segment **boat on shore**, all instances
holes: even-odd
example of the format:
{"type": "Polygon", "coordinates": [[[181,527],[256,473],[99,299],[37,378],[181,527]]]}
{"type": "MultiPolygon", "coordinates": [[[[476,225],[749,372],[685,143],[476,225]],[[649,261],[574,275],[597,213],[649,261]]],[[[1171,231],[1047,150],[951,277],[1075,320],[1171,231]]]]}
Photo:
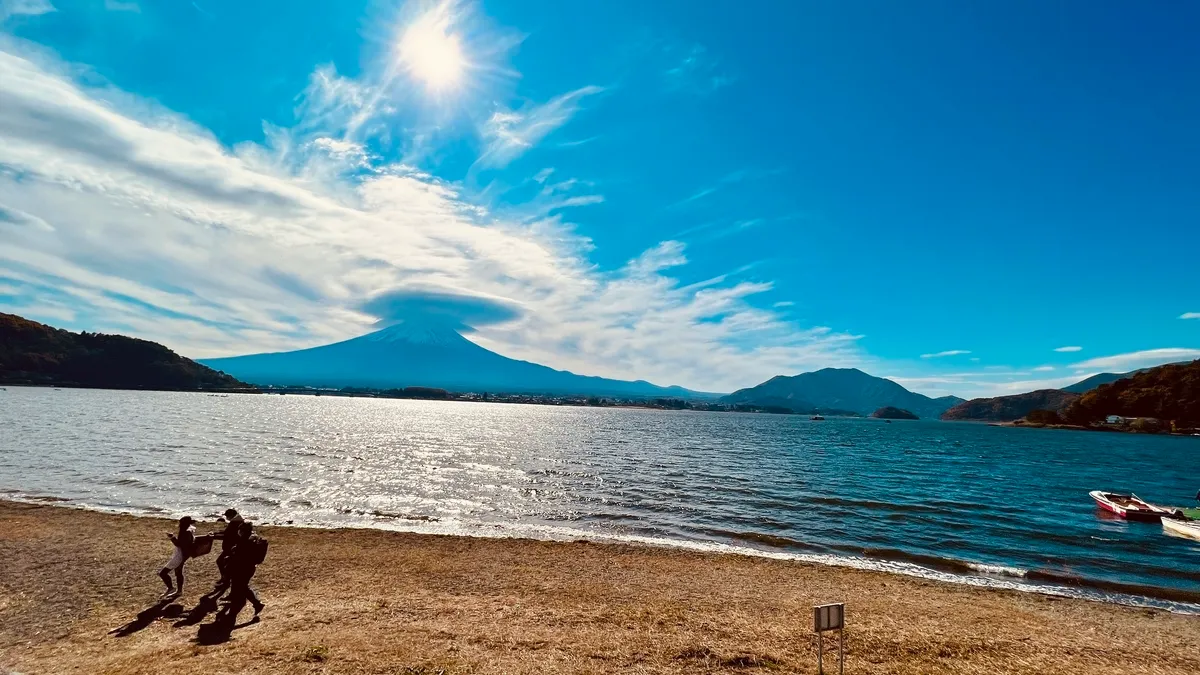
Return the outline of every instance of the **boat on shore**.
{"type": "Polygon", "coordinates": [[[1168,518],[1162,518],[1163,532],[1200,541],[1200,522],[1183,520],[1168,518]]]}
{"type": "Polygon", "coordinates": [[[1134,494],[1125,494],[1105,492],[1097,490],[1088,493],[1101,509],[1108,511],[1128,520],[1151,521],[1159,521],[1165,516],[1169,518],[1174,516],[1174,511],[1151,504],[1139,498],[1134,494]]]}

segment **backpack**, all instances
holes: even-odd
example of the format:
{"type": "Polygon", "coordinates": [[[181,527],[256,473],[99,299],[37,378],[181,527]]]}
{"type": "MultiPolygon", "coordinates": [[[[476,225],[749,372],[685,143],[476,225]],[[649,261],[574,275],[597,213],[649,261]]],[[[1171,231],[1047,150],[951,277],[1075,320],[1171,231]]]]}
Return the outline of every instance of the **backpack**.
{"type": "Polygon", "coordinates": [[[265,539],[254,535],[250,540],[251,547],[249,559],[255,565],[259,565],[263,563],[267,554],[269,542],[265,539]]]}

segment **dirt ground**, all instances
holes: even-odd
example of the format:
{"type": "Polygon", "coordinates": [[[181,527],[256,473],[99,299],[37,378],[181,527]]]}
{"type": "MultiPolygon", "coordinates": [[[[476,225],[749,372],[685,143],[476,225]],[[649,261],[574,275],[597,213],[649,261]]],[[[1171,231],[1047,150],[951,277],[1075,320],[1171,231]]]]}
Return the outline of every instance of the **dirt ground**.
{"type": "MultiPolygon", "coordinates": [[[[263,528],[271,550],[254,583],[266,605],[260,621],[251,624],[249,608],[227,641],[208,639],[207,618],[190,613],[216,580],[215,553],[187,563],[188,586],[180,599],[137,622],[139,612],[155,605],[163,588],[155,573],[170,554],[171,521],[105,514],[65,508],[0,502],[0,673],[407,673],[583,673],[816,672],[816,641],[811,632],[811,605],[844,600],[847,608],[846,673],[1200,674],[1200,617],[934,582],[900,576],[747,557],[620,545],[428,536],[359,529],[263,528]]],[[[200,533],[219,527],[208,522],[197,527],[200,533]]]]}

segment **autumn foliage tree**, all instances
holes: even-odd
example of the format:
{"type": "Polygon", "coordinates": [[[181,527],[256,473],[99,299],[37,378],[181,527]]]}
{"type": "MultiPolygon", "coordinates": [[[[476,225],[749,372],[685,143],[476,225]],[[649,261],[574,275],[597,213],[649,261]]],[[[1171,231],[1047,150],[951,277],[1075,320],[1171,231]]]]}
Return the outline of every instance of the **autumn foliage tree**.
{"type": "Polygon", "coordinates": [[[1200,427],[1200,359],[1187,364],[1172,364],[1149,369],[1127,378],[1103,385],[1082,395],[1063,411],[1062,416],[1071,423],[1088,424],[1101,421],[1109,415],[1158,419],[1168,423],[1174,422],[1177,427],[1200,427]]]}

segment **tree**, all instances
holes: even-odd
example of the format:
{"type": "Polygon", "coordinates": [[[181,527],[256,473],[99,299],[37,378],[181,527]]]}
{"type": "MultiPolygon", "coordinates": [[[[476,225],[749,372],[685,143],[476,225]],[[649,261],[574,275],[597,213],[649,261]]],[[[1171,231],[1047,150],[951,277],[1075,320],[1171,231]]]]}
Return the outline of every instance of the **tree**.
{"type": "Polygon", "coordinates": [[[1063,421],[1057,412],[1051,410],[1039,409],[1030,411],[1026,416],[1025,420],[1030,423],[1037,424],[1061,424],[1063,421]]]}

